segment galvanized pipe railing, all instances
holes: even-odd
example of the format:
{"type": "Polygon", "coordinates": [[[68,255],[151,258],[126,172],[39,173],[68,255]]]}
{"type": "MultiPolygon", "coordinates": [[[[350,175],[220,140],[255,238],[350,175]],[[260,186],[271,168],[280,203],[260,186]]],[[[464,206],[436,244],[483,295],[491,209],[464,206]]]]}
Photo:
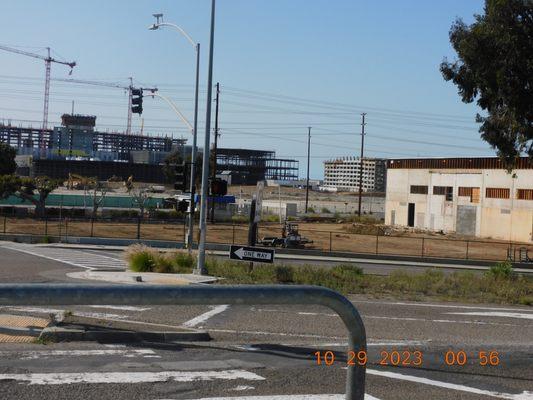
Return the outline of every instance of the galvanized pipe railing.
{"type": "MultiPolygon", "coordinates": [[[[349,331],[349,351],[355,352],[366,351],[366,335],[364,325],[360,316],[353,304],[340,294],[329,289],[315,286],[256,286],[250,285],[232,286],[154,286],[116,285],[33,284],[0,284],[0,306],[21,305],[211,305],[219,304],[246,305],[284,304],[289,305],[321,305],[330,308],[340,316],[349,331]]],[[[347,367],[346,400],[363,400],[365,385],[365,367],[356,363],[347,367]]]]}

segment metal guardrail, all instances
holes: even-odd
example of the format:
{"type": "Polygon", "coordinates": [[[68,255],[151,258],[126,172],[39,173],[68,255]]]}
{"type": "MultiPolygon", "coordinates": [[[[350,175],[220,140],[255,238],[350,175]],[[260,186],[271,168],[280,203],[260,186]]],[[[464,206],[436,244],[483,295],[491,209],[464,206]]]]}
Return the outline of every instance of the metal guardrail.
{"type": "MultiPolygon", "coordinates": [[[[250,285],[234,286],[158,286],[108,285],[95,286],[85,285],[50,284],[0,284],[0,306],[19,305],[186,305],[212,305],[219,304],[242,305],[272,305],[277,304],[300,305],[308,305],[312,304],[325,306],[336,312],[342,319],[349,333],[349,352],[366,351],[366,336],[364,324],[357,310],[351,302],[339,293],[325,288],[314,286],[254,286],[250,285]]],[[[366,367],[355,363],[347,366],[346,400],[364,400],[366,367]]]]}

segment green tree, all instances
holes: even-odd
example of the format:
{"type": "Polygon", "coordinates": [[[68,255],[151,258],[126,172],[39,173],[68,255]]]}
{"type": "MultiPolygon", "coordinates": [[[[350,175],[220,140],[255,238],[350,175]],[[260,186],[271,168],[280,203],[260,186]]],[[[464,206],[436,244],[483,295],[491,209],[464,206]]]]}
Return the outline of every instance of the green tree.
{"type": "Polygon", "coordinates": [[[21,179],[14,175],[0,175],[0,199],[4,199],[10,196],[15,194],[15,193],[20,187],[21,179]]]}
{"type": "Polygon", "coordinates": [[[9,175],[14,173],[17,167],[15,162],[16,150],[12,147],[6,143],[0,141],[0,175],[9,175]]]}
{"type": "Polygon", "coordinates": [[[458,60],[449,63],[445,58],[441,64],[440,69],[445,80],[454,82],[464,103],[470,103],[476,100],[479,107],[486,111],[486,116],[477,115],[475,120],[481,124],[480,129],[481,137],[493,147],[510,169],[523,151],[533,158],[533,2],[526,0],[485,0],[484,15],[475,15],[475,22],[468,26],[460,19],[456,20],[450,31],[450,41],[458,56],[458,60]]]}
{"type": "Polygon", "coordinates": [[[43,176],[32,178],[21,178],[21,183],[20,187],[14,195],[35,205],[35,214],[40,217],[46,216],[46,208],[45,203],[48,196],[52,191],[59,187],[62,181],[43,176]]]}

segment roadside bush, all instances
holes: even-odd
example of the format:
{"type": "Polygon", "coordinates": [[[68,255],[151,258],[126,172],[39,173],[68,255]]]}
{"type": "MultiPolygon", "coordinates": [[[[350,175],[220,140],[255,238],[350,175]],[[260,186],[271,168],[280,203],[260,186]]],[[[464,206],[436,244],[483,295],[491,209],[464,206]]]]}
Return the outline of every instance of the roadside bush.
{"type": "Polygon", "coordinates": [[[237,223],[245,223],[249,221],[249,217],[248,217],[244,215],[233,215],[231,218],[232,222],[237,223]]]}
{"type": "Polygon", "coordinates": [[[316,213],[315,208],[311,206],[308,206],[308,212],[311,213],[316,213]]]}
{"type": "Polygon", "coordinates": [[[329,214],[332,212],[326,207],[322,207],[321,209],[321,213],[325,214],[329,214]]]}
{"type": "Polygon", "coordinates": [[[193,255],[187,252],[183,252],[177,251],[170,255],[171,260],[173,267],[173,272],[182,273],[192,273],[196,259],[193,255]]]}
{"type": "Polygon", "coordinates": [[[262,215],[261,217],[261,221],[264,222],[279,222],[279,215],[269,214],[265,215],[262,215]]]}
{"type": "Polygon", "coordinates": [[[495,264],[496,265],[491,266],[487,274],[490,277],[497,280],[502,280],[511,279],[514,275],[512,263],[508,261],[503,261],[495,264]]]}
{"type": "Polygon", "coordinates": [[[156,260],[158,257],[158,253],[153,249],[147,246],[140,244],[135,244],[128,247],[125,251],[124,256],[131,270],[135,272],[153,272],[156,265],[156,260]]]}
{"type": "Polygon", "coordinates": [[[162,273],[171,273],[175,272],[174,269],[174,265],[172,257],[167,254],[157,254],[157,255],[154,260],[154,264],[153,272],[162,273]]]}

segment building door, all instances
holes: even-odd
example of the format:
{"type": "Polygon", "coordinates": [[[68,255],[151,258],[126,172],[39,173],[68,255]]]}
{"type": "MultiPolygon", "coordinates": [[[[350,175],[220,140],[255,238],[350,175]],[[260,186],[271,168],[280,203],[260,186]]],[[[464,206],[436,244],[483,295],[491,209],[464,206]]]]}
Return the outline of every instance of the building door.
{"type": "Polygon", "coordinates": [[[415,219],[415,203],[409,203],[408,206],[408,226],[413,227],[414,227],[415,219]]]}
{"type": "Polygon", "coordinates": [[[470,236],[475,236],[476,230],[476,220],[477,208],[476,206],[458,205],[457,209],[456,224],[456,231],[458,234],[470,236]]]}

